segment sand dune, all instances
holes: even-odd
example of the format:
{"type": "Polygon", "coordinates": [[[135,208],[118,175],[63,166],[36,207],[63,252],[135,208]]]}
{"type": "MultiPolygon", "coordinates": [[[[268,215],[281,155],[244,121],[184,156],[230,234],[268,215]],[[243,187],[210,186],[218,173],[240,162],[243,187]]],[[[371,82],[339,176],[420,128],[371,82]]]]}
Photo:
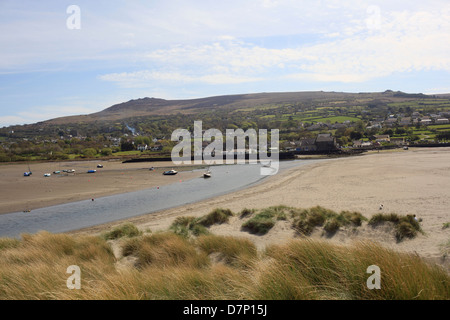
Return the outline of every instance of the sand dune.
{"type": "MultiPolygon", "coordinates": [[[[394,212],[400,214],[414,214],[423,219],[422,224],[425,235],[420,234],[414,239],[396,243],[395,238],[389,230],[373,229],[365,224],[357,232],[339,231],[330,241],[346,242],[361,239],[370,239],[380,242],[397,250],[415,252],[423,257],[448,265],[448,261],[443,260],[442,246],[450,242],[450,228],[444,229],[443,224],[450,221],[450,148],[445,148],[411,149],[407,151],[383,152],[348,158],[341,158],[291,169],[268,179],[263,183],[245,190],[177,208],[154,213],[128,220],[143,228],[155,231],[167,229],[175,218],[182,215],[197,216],[205,215],[217,207],[228,208],[237,213],[244,208],[263,208],[276,205],[283,205],[301,208],[307,208],[319,205],[336,211],[345,210],[356,210],[369,218],[379,212],[380,203],[384,205],[383,212],[394,212]]],[[[273,229],[263,236],[252,235],[241,230],[242,221],[235,216],[228,224],[212,226],[211,231],[216,234],[246,237],[252,239],[260,249],[271,243],[280,243],[297,236],[290,226],[288,222],[279,221],[273,229]]],[[[112,227],[116,223],[91,228],[77,232],[97,233],[112,227]]],[[[321,237],[321,233],[315,232],[311,237],[321,237]]]]}

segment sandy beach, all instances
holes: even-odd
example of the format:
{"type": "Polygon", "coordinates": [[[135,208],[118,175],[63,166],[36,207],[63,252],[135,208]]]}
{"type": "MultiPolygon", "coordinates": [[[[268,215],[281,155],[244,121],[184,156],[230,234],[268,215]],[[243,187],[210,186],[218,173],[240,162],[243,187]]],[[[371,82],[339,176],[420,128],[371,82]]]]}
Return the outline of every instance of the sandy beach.
{"type": "MultiPolygon", "coordinates": [[[[318,205],[337,211],[346,210],[358,211],[368,218],[379,212],[380,203],[384,206],[382,213],[415,214],[422,219],[422,228],[425,234],[397,243],[393,234],[385,230],[374,229],[365,224],[357,232],[339,231],[327,240],[345,243],[356,240],[367,239],[380,242],[397,250],[414,252],[425,258],[437,261],[448,266],[448,260],[442,260],[444,246],[449,246],[450,228],[443,228],[443,224],[450,221],[450,148],[411,149],[367,154],[359,156],[333,159],[319,163],[313,163],[287,170],[266,179],[261,183],[247,189],[192,204],[153,213],[125,220],[134,223],[143,230],[161,231],[167,229],[177,216],[202,216],[217,208],[228,208],[237,213],[244,208],[258,209],[278,205],[284,205],[299,208],[308,208],[318,205]]],[[[104,167],[94,174],[84,173],[95,166],[97,162],[63,163],[60,168],[72,166],[79,172],[73,176],[44,178],[42,173],[59,169],[58,163],[33,165],[33,177],[22,177],[27,165],[9,165],[0,167],[2,191],[0,210],[4,212],[23,209],[24,204],[30,206],[47,205],[136,190],[197,177],[199,172],[183,172],[171,177],[164,176],[160,173],[170,167],[169,163],[139,163],[127,164],[112,161],[104,163],[104,167]],[[151,166],[157,167],[155,171],[147,170],[151,166]]],[[[234,216],[229,223],[211,227],[211,231],[216,234],[246,237],[254,241],[260,250],[269,244],[280,243],[298,236],[287,221],[278,221],[274,228],[262,237],[241,230],[242,221],[234,216]]],[[[71,232],[95,234],[103,232],[125,221],[120,221],[71,232]]],[[[320,232],[312,233],[312,238],[323,238],[320,232]]]]}
{"type": "Polygon", "coordinates": [[[28,165],[24,163],[0,165],[0,214],[35,209],[65,203],[145,189],[182,181],[198,177],[202,173],[190,171],[199,166],[173,166],[171,162],[157,162],[123,163],[119,160],[111,160],[109,161],[81,161],[61,162],[31,163],[30,168],[32,172],[32,176],[26,177],[22,174],[28,170],[28,165]],[[174,168],[180,173],[173,176],[163,176],[162,172],[174,168]],[[74,173],[63,173],[64,169],[75,169],[74,173]],[[44,177],[44,173],[51,173],[51,177],[44,177]],[[96,173],[87,173],[88,170],[96,170],[96,173]],[[97,164],[102,164],[104,168],[97,168],[97,164]],[[61,174],[54,174],[53,171],[61,171],[61,174]],[[154,167],[153,172],[148,169],[154,167]]]}

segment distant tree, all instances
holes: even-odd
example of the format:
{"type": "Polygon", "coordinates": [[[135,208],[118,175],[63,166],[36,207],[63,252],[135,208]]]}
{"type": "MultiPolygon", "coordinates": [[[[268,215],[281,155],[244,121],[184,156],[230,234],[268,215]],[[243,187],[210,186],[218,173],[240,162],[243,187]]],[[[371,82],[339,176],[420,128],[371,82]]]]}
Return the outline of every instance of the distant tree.
{"type": "Polygon", "coordinates": [[[112,149],[110,148],[104,148],[101,150],[101,154],[104,156],[108,156],[112,154],[112,149]]]}
{"type": "Polygon", "coordinates": [[[97,153],[97,151],[93,148],[87,148],[83,150],[83,156],[90,158],[90,157],[94,157],[97,153]]]}
{"type": "Polygon", "coordinates": [[[365,128],[365,126],[366,126],[364,121],[360,120],[359,120],[356,122],[355,129],[356,130],[360,132],[363,132],[365,128]]]}
{"type": "Polygon", "coordinates": [[[346,146],[349,142],[349,139],[345,136],[342,137],[338,139],[337,138],[337,143],[342,146],[346,146]]]}
{"type": "Polygon", "coordinates": [[[361,132],[357,131],[352,131],[350,134],[350,138],[353,140],[360,140],[363,136],[363,134],[361,132]]]}
{"type": "Polygon", "coordinates": [[[450,140],[450,133],[448,130],[447,132],[443,132],[438,134],[436,137],[438,140],[442,141],[446,141],[450,140]]]}
{"type": "Polygon", "coordinates": [[[406,133],[406,130],[403,128],[397,128],[395,131],[395,132],[397,135],[401,135],[406,133]]]}
{"type": "Polygon", "coordinates": [[[335,132],[335,136],[338,138],[345,135],[346,129],[347,128],[338,128],[335,132]]]}
{"type": "Polygon", "coordinates": [[[347,128],[346,130],[345,128],[344,135],[345,136],[350,137],[350,136],[354,130],[353,128],[347,128]]]}
{"type": "Polygon", "coordinates": [[[66,154],[61,152],[53,152],[47,156],[47,159],[50,160],[65,160],[69,159],[69,155],[66,154]]]}
{"type": "Polygon", "coordinates": [[[408,140],[413,141],[417,141],[421,138],[417,135],[414,134],[410,135],[407,137],[408,140]]]}
{"type": "Polygon", "coordinates": [[[122,141],[120,147],[121,151],[130,151],[134,150],[134,144],[130,141],[122,141]]]}

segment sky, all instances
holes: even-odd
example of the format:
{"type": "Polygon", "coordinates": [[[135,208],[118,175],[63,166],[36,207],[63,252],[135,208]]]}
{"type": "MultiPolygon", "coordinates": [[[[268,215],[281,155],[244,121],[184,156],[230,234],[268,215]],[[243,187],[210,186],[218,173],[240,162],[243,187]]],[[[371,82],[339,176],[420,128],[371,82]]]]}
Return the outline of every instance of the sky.
{"type": "Polygon", "coordinates": [[[128,100],[149,97],[168,99],[185,99],[244,93],[308,91],[379,92],[390,89],[411,93],[450,93],[450,0],[407,1],[315,0],[227,0],[83,1],[18,1],[0,0],[0,127],[19,124],[28,124],[62,116],[88,114],[128,100]]]}

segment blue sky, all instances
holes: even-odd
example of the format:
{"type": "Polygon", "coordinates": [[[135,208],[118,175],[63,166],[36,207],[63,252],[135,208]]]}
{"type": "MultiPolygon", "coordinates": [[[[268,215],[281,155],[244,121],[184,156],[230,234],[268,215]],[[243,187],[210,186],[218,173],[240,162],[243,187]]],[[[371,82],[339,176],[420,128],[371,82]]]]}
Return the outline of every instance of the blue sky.
{"type": "Polygon", "coordinates": [[[412,1],[259,0],[223,1],[190,0],[141,1],[16,1],[0,0],[0,126],[31,123],[61,116],[93,113],[120,102],[145,97],[172,99],[186,99],[228,94],[317,90],[355,92],[382,91],[389,89],[407,92],[450,93],[450,2],[446,0],[412,1]],[[73,11],[71,5],[75,5],[79,11],[73,11]]]}

